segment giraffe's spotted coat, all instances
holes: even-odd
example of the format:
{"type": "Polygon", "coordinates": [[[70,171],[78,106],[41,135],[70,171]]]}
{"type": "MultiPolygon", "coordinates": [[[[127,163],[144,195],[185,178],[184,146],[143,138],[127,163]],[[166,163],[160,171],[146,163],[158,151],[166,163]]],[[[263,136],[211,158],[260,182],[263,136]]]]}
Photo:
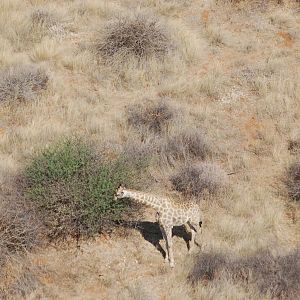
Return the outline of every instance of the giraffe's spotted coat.
{"type": "Polygon", "coordinates": [[[193,248],[195,240],[195,235],[202,223],[202,215],[198,205],[191,203],[174,203],[171,198],[159,197],[151,194],[138,191],[134,190],[127,189],[123,187],[119,187],[116,192],[116,199],[130,198],[136,201],[144,204],[153,208],[157,211],[156,215],[156,219],[159,224],[164,239],[166,243],[166,261],[169,261],[171,267],[174,267],[174,262],[172,244],[172,230],[173,226],[185,225],[186,229],[190,231],[192,236],[190,244],[190,250],[193,248]]]}

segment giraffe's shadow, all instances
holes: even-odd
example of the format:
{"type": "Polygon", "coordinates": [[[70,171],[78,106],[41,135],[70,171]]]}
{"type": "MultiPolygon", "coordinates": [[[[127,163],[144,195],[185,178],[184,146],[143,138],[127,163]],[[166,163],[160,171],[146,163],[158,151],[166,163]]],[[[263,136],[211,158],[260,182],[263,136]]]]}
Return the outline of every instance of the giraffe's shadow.
{"type": "MultiPolygon", "coordinates": [[[[139,221],[135,222],[130,222],[126,224],[126,227],[132,228],[138,230],[146,241],[150,242],[163,256],[163,257],[167,256],[165,251],[162,247],[160,242],[163,241],[163,237],[159,226],[157,222],[142,221],[139,221]]],[[[191,239],[190,235],[185,230],[184,226],[174,226],[172,232],[172,236],[176,236],[183,239],[187,245],[187,249],[189,246],[189,242],[191,239]]]]}

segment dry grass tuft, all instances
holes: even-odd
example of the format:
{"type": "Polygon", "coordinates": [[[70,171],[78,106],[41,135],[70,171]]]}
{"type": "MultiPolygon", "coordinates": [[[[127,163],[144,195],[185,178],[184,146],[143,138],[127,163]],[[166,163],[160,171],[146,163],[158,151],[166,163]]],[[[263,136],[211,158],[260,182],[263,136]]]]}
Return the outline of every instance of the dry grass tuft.
{"type": "Polygon", "coordinates": [[[288,193],[292,200],[300,201],[300,162],[298,161],[294,163],[288,168],[288,169],[286,173],[286,177],[284,181],[285,181],[288,191],[288,193]]]}
{"type": "Polygon", "coordinates": [[[46,89],[49,78],[45,71],[40,68],[33,65],[23,65],[19,66],[14,66],[4,70],[0,74],[0,101],[17,100],[32,100],[36,98],[40,91],[46,89]]]}
{"type": "Polygon", "coordinates": [[[152,57],[164,57],[172,47],[170,39],[166,30],[156,18],[143,15],[139,15],[134,17],[120,17],[108,23],[103,34],[96,42],[95,50],[97,54],[104,58],[108,62],[116,56],[125,58],[129,56],[133,56],[139,59],[144,59],[152,57]]]}
{"type": "Polygon", "coordinates": [[[164,100],[159,102],[147,103],[145,102],[141,104],[135,104],[130,106],[127,111],[128,117],[128,124],[134,127],[139,130],[147,130],[154,133],[158,134],[162,132],[165,127],[171,122],[175,115],[174,111],[164,100]]]}
{"type": "Polygon", "coordinates": [[[228,255],[212,252],[199,255],[193,268],[188,277],[189,281],[194,284],[200,281],[215,280],[220,280],[224,279],[231,280],[245,284],[251,284],[256,285],[262,294],[270,294],[272,298],[287,299],[293,299],[300,291],[300,277],[298,276],[300,271],[300,251],[297,250],[287,255],[274,257],[269,251],[262,251],[252,256],[244,258],[234,258],[228,255]]]}
{"type": "Polygon", "coordinates": [[[213,163],[205,163],[207,162],[196,165],[188,165],[183,167],[176,173],[172,175],[170,179],[174,189],[177,191],[182,193],[187,196],[198,196],[202,195],[206,193],[211,194],[216,194],[223,190],[227,184],[227,174],[217,164],[213,163]]]}
{"type": "Polygon", "coordinates": [[[43,27],[49,29],[57,24],[57,19],[54,14],[44,9],[40,8],[36,9],[32,12],[30,17],[32,22],[33,26],[38,26],[43,27]]]}
{"type": "Polygon", "coordinates": [[[195,158],[203,160],[207,158],[212,152],[211,147],[205,135],[199,130],[185,130],[176,135],[171,136],[168,140],[164,148],[164,151],[167,157],[170,157],[177,160],[195,158]]]}
{"type": "Polygon", "coordinates": [[[41,7],[42,8],[37,8],[30,14],[29,36],[32,40],[32,42],[40,42],[44,36],[56,37],[61,37],[65,35],[69,28],[69,20],[64,16],[57,15],[55,11],[51,11],[45,8],[41,7]]]}

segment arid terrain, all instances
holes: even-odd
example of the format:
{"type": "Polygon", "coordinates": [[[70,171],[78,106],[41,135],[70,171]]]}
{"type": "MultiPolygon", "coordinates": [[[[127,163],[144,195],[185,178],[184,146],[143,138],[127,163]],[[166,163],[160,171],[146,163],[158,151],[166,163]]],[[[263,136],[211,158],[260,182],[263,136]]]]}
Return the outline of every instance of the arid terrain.
{"type": "MultiPolygon", "coordinates": [[[[0,0],[0,299],[138,299],[149,300],[216,299],[299,299],[300,290],[300,1],[154,0],[90,0],[84,1],[0,0]],[[76,241],[72,216],[76,214],[77,206],[69,213],[66,228],[62,220],[71,195],[82,195],[70,184],[67,189],[57,181],[36,181],[33,162],[39,154],[67,138],[78,138],[92,147],[108,164],[124,153],[126,162],[134,161],[132,171],[139,170],[128,185],[143,191],[172,197],[178,201],[196,201],[204,215],[202,231],[195,236],[199,246],[189,255],[187,249],[188,236],[181,227],[173,231],[175,268],[170,268],[163,260],[165,245],[155,219],[155,211],[145,207],[132,208],[132,213],[108,231],[105,226],[91,232],[93,221],[81,227],[84,234],[76,241]],[[63,208],[42,204],[36,205],[35,199],[45,199],[43,192],[54,202],[63,197],[63,208]]],[[[82,179],[87,173],[79,173],[78,181],[83,190],[88,189],[82,179]]],[[[113,183],[104,186],[114,187],[119,177],[109,177],[113,183]]]]}

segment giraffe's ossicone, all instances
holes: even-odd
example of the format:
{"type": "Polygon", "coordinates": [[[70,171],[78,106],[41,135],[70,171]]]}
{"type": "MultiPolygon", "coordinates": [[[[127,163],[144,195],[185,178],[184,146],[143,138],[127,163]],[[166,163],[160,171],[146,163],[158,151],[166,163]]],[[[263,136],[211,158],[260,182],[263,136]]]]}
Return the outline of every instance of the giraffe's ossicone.
{"type": "Polygon", "coordinates": [[[171,267],[174,267],[174,261],[172,245],[172,230],[173,226],[185,225],[186,229],[191,232],[191,238],[189,250],[193,249],[195,242],[195,236],[202,224],[202,214],[198,206],[194,203],[184,203],[180,204],[176,203],[169,198],[161,197],[154,195],[134,190],[124,188],[121,185],[116,192],[115,199],[129,198],[138,202],[154,208],[156,211],[156,219],[160,227],[164,239],[166,243],[166,256],[164,260],[169,261],[171,267]]]}

